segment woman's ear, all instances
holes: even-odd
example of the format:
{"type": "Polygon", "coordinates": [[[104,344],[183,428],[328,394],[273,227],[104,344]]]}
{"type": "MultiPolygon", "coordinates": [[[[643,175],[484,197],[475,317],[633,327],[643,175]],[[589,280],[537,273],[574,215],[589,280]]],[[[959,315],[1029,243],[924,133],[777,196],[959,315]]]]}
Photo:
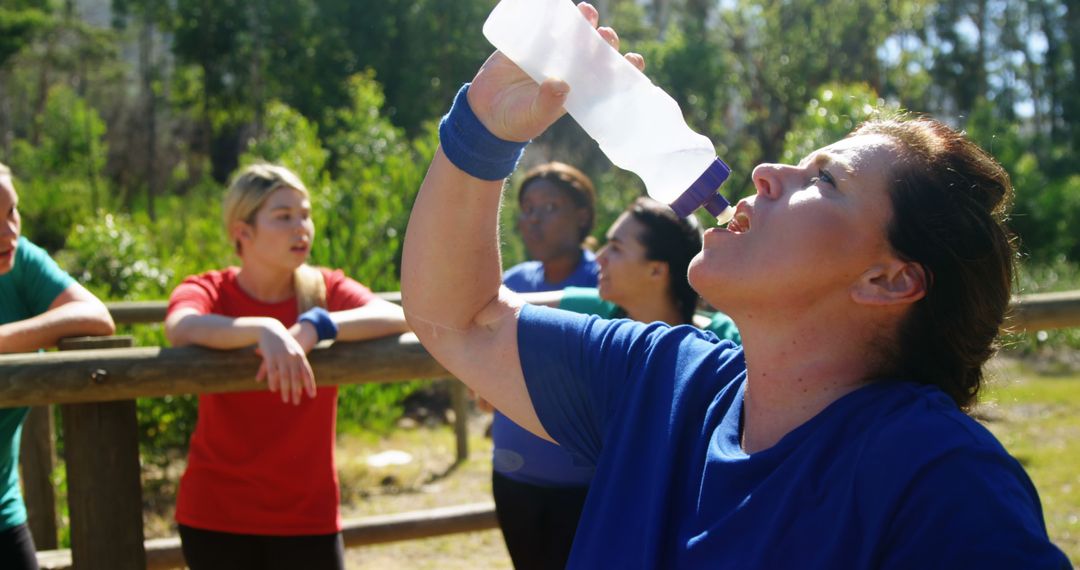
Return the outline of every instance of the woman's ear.
{"type": "Polygon", "coordinates": [[[666,282],[668,278],[668,274],[670,270],[668,263],[661,261],[649,261],[649,274],[651,278],[659,279],[663,282],[666,282]]]}
{"type": "Polygon", "coordinates": [[[921,264],[894,258],[888,262],[874,266],[865,271],[851,288],[851,299],[859,304],[870,305],[890,305],[915,303],[927,294],[927,276],[925,270],[921,264]]]}
{"type": "Polygon", "coordinates": [[[229,237],[231,242],[234,243],[237,255],[242,254],[242,243],[251,239],[253,234],[253,227],[249,224],[240,220],[235,220],[229,224],[229,237]]]}
{"type": "Polygon", "coordinates": [[[582,206],[576,207],[576,223],[578,227],[584,230],[588,227],[589,223],[590,216],[590,212],[589,208],[582,206]]]}

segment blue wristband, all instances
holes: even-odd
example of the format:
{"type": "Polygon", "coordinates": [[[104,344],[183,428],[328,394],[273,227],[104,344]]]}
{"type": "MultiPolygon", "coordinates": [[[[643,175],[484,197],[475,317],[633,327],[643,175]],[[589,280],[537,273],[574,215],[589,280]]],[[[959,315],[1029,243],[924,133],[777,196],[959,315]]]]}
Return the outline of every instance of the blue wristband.
{"type": "Polygon", "coordinates": [[[467,98],[468,82],[459,91],[450,110],[443,118],[439,126],[440,141],[443,152],[452,163],[467,174],[480,179],[493,181],[505,179],[514,171],[528,142],[516,142],[503,140],[491,133],[479,120],[470,107],[467,98]]]}
{"type": "Polygon", "coordinates": [[[338,332],[338,326],[333,321],[326,309],[319,307],[315,307],[305,312],[298,317],[297,323],[304,322],[309,322],[315,327],[319,341],[336,339],[338,332]]]}

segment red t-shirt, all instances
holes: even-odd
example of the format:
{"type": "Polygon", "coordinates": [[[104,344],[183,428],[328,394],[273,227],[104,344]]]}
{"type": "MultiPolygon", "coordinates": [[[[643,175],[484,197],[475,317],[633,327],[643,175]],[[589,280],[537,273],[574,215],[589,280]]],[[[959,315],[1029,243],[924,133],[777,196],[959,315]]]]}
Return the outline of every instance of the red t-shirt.
{"type": "MultiPolygon", "coordinates": [[[[240,534],[291,535],[331,534],[340,531],[339,490],[334,457],[337,387],[320,387],[314,400],[305,396],[300,405],[283,404],[278,393],[261,391],[200,395],[197,425],[191,438],[187,468],[180,482],[176,512],[177,522],[195,528],[240,534]]],[[[261,303],[242,290],[236,281],[237,267],[189,277],[174,290],[169,301],[168,313],[183,307],[231,317],[252,316],[274,317],[287,327],[294,324],[298,314],[295,297],[278,303],[261,303]]],[[[327,311],[342,311],[362,306],[374,298],[370,290],[340,272],[321,269],[326,283],[327,311]]]]}

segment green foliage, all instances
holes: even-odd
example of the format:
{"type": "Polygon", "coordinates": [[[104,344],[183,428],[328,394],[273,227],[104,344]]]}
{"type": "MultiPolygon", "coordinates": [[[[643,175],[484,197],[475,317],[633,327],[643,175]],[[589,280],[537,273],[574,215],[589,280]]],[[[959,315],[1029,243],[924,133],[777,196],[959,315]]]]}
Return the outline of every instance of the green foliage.
{"type": "Polygon", "coordinates": [[[339,432],[353,432],[368,431],[380,434],[388,433],[393,427],[396,420],[402,416],[402,402],[412,393],[425,386],[426,382],[415,381],[411,382],[387,384],[356,384],[344,385],[339,388],[338,417],[339,432]]]}
{"type": "Polygon", "coordinates": [[[301,115],[283,103],[273,100],[267,107],[265,119],[264,132],[258,139],[252,140],[246,152],[241,159],[242,165],[258,161],[264,161],[283,165],[297,174],[305,183],[318,182],[322,177],[329,153],[322,146],[317,127],[301,115]]]}
{"type": "Polygon", "coordinates": [[[39,31],[46,27],[49,21],[48,16],[45,12],[39,9],[23,9],[8,7],[0,7],[0,68],[4,65],[11,57],[23,49],[39,31]]]}
{"type": "Polygon", "coordinates": [[[162,466],[168,465],[174,457],[186,451],[191,434],[194,430],[197,417],[198,398],[192,394],[182,396],[166,396],[159,398],[144,398],[136,400],[137,408],[140,454],[144,461],[150,461],[162,466]]]}
{"type": "Polygon", "coordinates": [[[883,111],[896,111],[895,105],[887,105],[868,84],[829,84],[819,88],[809,102],[803,115],[796,119],[791,130],[786,133],[783,153],[780,161],[787,164],[795,164],[813,151],[841,139],[853,130],[857,125],[883,111]]]}
{"type": "Polygon", "coordinates": [[[381,88],[370,73],[353,76],[349,81],[350,106],[330,112],[326,120],[330,134],[326,142],[335,158],[337,174],[320,202],[326,218],[316,242],[315,257],[320,263],[345,268],[348,273],[376,290],[397,290],[399,283],[397,270],[405,228],[412,203],[436,147],[437,135],[433,125],[429,125],[414,141],[409,142],[404,133],[383,116],[382,109],[385,99],[381,88]]]}
{"type": "Polygon", "coordinates": [[[58,258],[70,274],[101,298],[118,300],[159,299],[167,296],[167,287],[172,279],[171,271],[161,266],[157,253],[151,245],[153,237],[146,219],[137,224],[130,216],[100,212],[97,216],[86,223],[76,224],[68,238],[66,250],[58,258]]]}
{"type": "Polygon", "coordinates": [[[107,128],[98,113],[68,87],[58,86],[49,90],[43,113],[39,119],[39,141],[35,144],[25,140],[15,140],[11,157],[8,161],[13,168],[20,197],[20,207],[27,233],[41,245],[52,251],[61,247],[71,227],[83,220],[89,219],[97,207],[107,206],[107,182],[101,177],[108,150],[104,137],[107,128]]]}
{"type": "Polygon", "coordinates": [[[1034,142],[1021,131],[1021,125],[1014,121],[1002,118],[995,110],[995,104],[983,99],[977,103],[967,126],[970,136],[998,159],[1009,173],[1014,187],[1015,195],[1010,225],[1020,238],[1021,251],[1039,264],[1054,263],[1061,257],[1080,262],[1080,233],[1076,229],[1080,223],[1080,175],[1074,170],[1058,176],[1053,176],[1055,157],[1040,158],[1038,138],[1034,142]]]}

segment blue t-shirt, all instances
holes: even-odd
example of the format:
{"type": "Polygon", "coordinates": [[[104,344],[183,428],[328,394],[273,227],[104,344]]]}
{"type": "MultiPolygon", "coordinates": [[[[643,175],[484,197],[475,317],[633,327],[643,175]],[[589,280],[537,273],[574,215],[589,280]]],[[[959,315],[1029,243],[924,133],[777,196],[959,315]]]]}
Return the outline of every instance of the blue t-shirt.
{"type": "MultiPolygon", "coordinates": [[[[493,468],[497,473],[519,482],[546,487],[575,487],[586,486],[593,476],[592,466],[577,465],[570,454],[559,446],[532,434],[496,411],[492,423],[493,455],[493,468]]],[[[555,283],[547,282],[544,277],[543,264],[535,261],[521,263],[504,272],[503,281],[508,288],[517,292],[540,292],[561,290],[571,286],[587,287],[596,286],[599,267],[593,253],[583,249],[581,261],[572,274],[563,281],[555,283]]]]}
{"type": "Polygon", "coordinates": [[[739,445],[746,369],[741,348],[690,326],[645,325],[626,320],[609,321],[528,305],[521,311],[518,333],[519,352],[527,386],[539,419],[552,438],[597,468],[575,539],[568,568],[729,568],[733,569],[936,568],[1070,568],[1067,558],[1048,540],[1037,493],[1024,471],[987,430],[961,412],[947,396],[935,388],[902,381],[878,381],[842,397],[768,449],[748,456],[739,445]]]}
{"type": "MultiPolygon", "coordinates": [[[[25,238],[21,236],[16,247],[15,262],[10,272],[0,275],[0,325],[27,319],[45,312],[56,298],[74,282],[49,256],[46,252],[25,238]]],[[[19,451],[22,423],[28,412],[28,407],[0,409],[0,531],[26,522],[26,512],[19,487],[18,470],[19,451]]]]}

